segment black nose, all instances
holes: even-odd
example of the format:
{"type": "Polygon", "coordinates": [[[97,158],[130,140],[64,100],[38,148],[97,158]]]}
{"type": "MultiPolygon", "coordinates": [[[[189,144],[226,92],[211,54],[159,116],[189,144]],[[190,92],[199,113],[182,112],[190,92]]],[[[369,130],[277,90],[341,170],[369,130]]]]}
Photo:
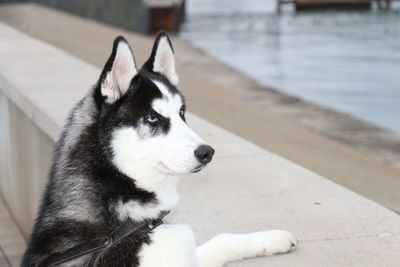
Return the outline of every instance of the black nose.
{"type": "Polygon", "coordinates": [[[201,163],[204,165],[208,163],[212,160],[213,154],[214,156],[215,151],[211,146],[207,145],[200,145],[194,152],[194,153],[196,157],[199,161],[201,163]]]}

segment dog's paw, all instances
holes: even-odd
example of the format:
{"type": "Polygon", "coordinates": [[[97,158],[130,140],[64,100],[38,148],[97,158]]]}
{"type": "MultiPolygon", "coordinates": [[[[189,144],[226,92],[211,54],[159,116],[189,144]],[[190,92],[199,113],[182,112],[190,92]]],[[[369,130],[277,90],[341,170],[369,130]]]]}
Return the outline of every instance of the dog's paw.
{"type": "Polygon", "coordinates": [[[272,231],[257,232],[256,235],[257,242],[260,246],[260,250],[257,256],[269,256],[277,254],[286,253],[291,251],[295,249],[297,245],[298,241],[293,234],[287,231],[283,230],[270,230],[272,231]]]}

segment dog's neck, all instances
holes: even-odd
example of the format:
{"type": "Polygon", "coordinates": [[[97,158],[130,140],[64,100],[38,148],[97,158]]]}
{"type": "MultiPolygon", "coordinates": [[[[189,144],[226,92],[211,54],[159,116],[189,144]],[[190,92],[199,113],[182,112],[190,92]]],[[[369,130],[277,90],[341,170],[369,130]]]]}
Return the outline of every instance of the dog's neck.
{"type": "Polygon", "coordinates": [[[158,217],[162,211],[170,211],[177,205],[179,198],[177,191],[177,185],[180,177],[156,172],[155,172],[151,175],[142,176],[139,178],[134,179],[135,183],[138,188],[155,194],[155,200],[150,202],[145,203],[135,200],[130,200],[126,202],[119,201],[116,206],[116,210],[119,220],[123,221],[129,218],[136,221],[148,219],[153,219],[158,217]]]}

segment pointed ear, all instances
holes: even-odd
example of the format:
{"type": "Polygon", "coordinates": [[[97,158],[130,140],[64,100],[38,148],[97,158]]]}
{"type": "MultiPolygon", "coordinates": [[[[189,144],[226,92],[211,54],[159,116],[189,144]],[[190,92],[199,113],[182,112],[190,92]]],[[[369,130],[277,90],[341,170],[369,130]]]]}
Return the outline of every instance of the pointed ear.
{"type": "Polygon", "coordinates": [[[168,36],[165,32],[160,32],[157,36],[153,46],[152,53],[150,57],[144,65],[146,69],[153,72],[157,72],[165,76],[175,87],[178,83],[178,76],[176,72],[174,52],[171,42],[168,36]]]}
{"type": "Polygon", "coordinates": [[[128,43],[123,37],[119,36],[114,41],[112,53],[105,65],[100,77],[100,87],[101,93],[105,99],[105,102],[110,104],[114,102],[124,95],[129,88],[132,78],[138,73],[136,66],[134,57],[131,49],[128,43]]]}

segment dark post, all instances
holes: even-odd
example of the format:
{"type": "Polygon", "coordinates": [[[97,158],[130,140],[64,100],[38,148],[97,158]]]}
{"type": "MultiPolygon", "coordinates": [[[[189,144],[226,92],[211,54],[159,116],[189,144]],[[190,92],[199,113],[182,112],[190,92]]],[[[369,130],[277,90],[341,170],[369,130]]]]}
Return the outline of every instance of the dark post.
{"type": "Polygon", "coordinates": [[[144,3],[147,5],[148,9],[149,28],[149,32],[152,33],[162,30],[173,32],[178,30],[180,22],[182,21],[184,12],[184,0],[168,0],[162,1],[152,0],[144,0],[144,3]]]}

